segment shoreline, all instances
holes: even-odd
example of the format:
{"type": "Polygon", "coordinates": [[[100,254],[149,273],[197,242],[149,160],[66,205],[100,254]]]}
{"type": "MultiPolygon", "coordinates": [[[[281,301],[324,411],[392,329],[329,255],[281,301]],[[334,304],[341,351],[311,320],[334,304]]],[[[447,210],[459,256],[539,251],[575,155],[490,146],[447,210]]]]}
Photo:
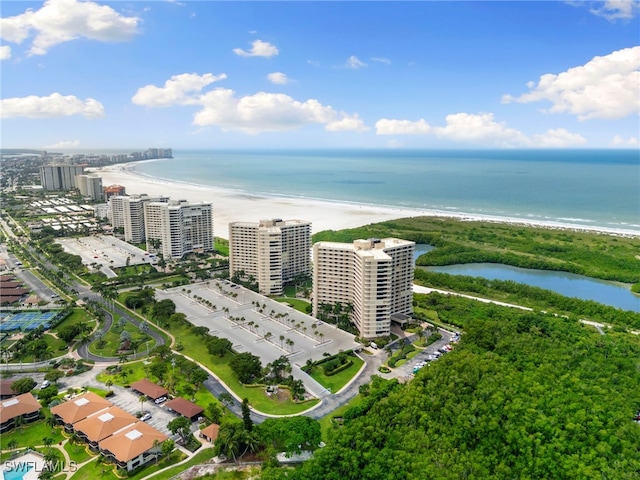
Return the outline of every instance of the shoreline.
{"type": "Polygon", "coordinates": [[[503,217],[492,215],[471,214],[442,210],[406,208],[280,195],[253,194],[249,192],[231,188],[202,185],[150,176],[136,171],[136,165],[142,162],[152,162],[157,160],[152,159],[88,169],[102,177],[104,186],[115,184],[124,186],[128,194],[166,195],[176,200],[183,199],[193,203],[204,202],[211,202],[213,211],[215,236],[228,239],[228,224],[235,221],[256,222],[263,219],[280,218],[287,220],[298,219],[312,222],[312,232],[353,228],[380,222],[402,218],[424,216],[450,218],[465,221],[474,221],[587,232],[633,237],[640,237],[640,231],[606,227],[538,220],[528,220],[516,217],[503,217]]]}

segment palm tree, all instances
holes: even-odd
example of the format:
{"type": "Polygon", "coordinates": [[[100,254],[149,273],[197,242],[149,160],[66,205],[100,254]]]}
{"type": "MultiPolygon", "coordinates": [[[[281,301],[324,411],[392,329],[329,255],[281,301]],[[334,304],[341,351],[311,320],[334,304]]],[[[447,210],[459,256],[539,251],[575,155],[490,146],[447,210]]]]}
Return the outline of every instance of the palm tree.
{"type": "Polygon", "coordinates": [[[283,348],[283,342],[285,338],[284,335],[280,335],[279,338],[279,339],[281,343],[281,348],[283,348]]]}
{"type": "Polygon", "coordinates": [[[14,418],[14,426],[22,430],[22,428],[25,422],[24,423],[24,419],[22,415],[20,415],[14,418]]]}
{"type": "Polygon", "coordinates": [[[7,448],[11,451],[12,451],[18,448],[18,443],[16,439],[11,439],[7,444],[7,448]]]}
{"type": "Polygon", "coordinates": [[[53,442],[52,438],[47,436],[42,439],[43,444],[45,447],[46,448],[50,448],[53,442]]]}
{"type": "Polygon", "coordinates": [[[113,381],[111,379],[107,379],[105,383],[105,384],[108,388],[108,392],[110,392],[112,391],[111,388],[113,385],[113,381]]]}
{"type": "Polygon", "coordinates": [[[144,412],[143,407],[144,403],[148,400],[148,397],[144,394],[139,397],[139,401],[141,405],[141,409],[140,410],[142,414],[144,412]]]}
{"type": "Polygon", "coordinates": [[[54,428],[57,424],[57,422],[54,416],[52,415],[48,415],[45,420],[46,425],[52,428],[52,431],[54,428]]]}

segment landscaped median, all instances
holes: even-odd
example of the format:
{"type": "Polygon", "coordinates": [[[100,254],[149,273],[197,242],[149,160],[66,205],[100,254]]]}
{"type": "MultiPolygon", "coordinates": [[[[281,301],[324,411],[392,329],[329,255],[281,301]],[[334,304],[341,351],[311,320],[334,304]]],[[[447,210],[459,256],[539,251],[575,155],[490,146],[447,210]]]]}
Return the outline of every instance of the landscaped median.
{"type": "Polygon", "coordinates": [[[305,366],[303,370],[309,374],[315,380],[333,393],[337,392],[350,382],[360,370],[365,362],[353,353],[349,351],[332,356],[305,366]]]}

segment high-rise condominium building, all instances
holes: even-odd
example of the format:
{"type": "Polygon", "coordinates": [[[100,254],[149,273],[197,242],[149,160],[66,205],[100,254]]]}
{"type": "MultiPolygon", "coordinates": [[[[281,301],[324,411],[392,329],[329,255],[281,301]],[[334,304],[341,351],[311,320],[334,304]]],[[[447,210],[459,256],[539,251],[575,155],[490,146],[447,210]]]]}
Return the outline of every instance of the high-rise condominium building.
{"type": "Polygon", "coordinates": [[[230,275],[233,276],[240,272],[244,272],[246,278],[252,276],[257,282],[261,293],[267,295],[282,295],[284,284],[293,280],[298,275],[311,275],[311,261],[310,257],[311,243],[311,223],[300,220],[290,220],[272,219],[262,220],[258,223],[240,222],[229,223],[229,247],[230,275]]]}
{"type": "Polygon", "coordinates": [[[150,202],[167,202],[169,197],[150,197],[145,194],[140,195],[122,196],[112,196],[109,200],[111,216],[111,223],[114,228],[123,228],[125,241],[136,243],[142,243],[146,240],[144,210],[144,204],[150,202]]]}
{"type": "Polygon", "coordinates": [[[75,176],[75,183],[81,195],[85,197],[88,197],[95,201],[101,200],[103,196],[102,178],[96,175],[83,175],[85,174],[75,176]]]}
{"type": "Polygon", "coordinates": [[[191,204],[184,200],[176,201],[171,200],[167,202],[148,202],[144,204],[144,219],[146,232],[147,248],[150,252],[161,252],[164,258],[180,258],[189,253],[209,251],[214,249],[213,221],[211,203],[201,203],[191,204]]]}
{"type": "Polygon", "coordinates": [[[68,190],[76,188],[75,177],[84,173],[84,166],[68,165],[46,165],[39,168],[41,184],[44,190],[54,191],[59,190],[68,190]]]}
{"type": "Polygon", "coordinates": [[[395,314],[410,315],[412,311],[413,257],[415,246],[414,242],[391,238],[379,239],[357,240],[352,243],[319,242],[314,245],[313,292],[313,313],[315,317],[324,306],[339,303],[343,306],[349,306],[351,320],[358,329],[361,337],[368,338],[389,335],[391,326],[391,316],[395,314]]]}

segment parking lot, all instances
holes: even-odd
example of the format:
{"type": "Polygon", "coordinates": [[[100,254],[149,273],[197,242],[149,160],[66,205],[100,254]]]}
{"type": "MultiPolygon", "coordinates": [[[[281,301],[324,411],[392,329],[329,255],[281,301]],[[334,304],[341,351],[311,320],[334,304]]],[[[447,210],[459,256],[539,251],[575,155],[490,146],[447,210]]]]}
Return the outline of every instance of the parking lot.
{"type": "Polygon", "coordinates": [[[354,336],[281,303],[267,298],[257,293],[228,282],[212,280],[206,283],[198,283],[166,290],[157,290],[156,295],[157,300],[169,298],[176,304],[176,310],[185,314],[188,320],[195,325],[207,327],[211,335],[227,338],[232,342],[234,350],[241,352],[249,352],[261,358],[263,364],[269,363],[283,355],[289,358],[293,368],[293,376],[302,380],[309,391],[317,396],[322,396],[329,392],[299,369],[310,359],[314,361],[323,358],[325,353],[334,354],[344,350],[360,348],[359,344],[354,341],[354,336]],[[212,307],[207,305],[206,301],[211,302],[212,307]]]}
{"type": "Polygon", "coordinates": [[[414,369],[422,362],[424,362],[424,366],[420,368],[428,368],[431,362],[438,360],[432,357],[446,355],[446,353],[439,352],[439,349],[443,349],[447,345],[453,345],[452,342],[456,336],[450,331],[442,329],[437,330],[442,334],[442,338],[427,347],[418,354],[402,365],[393,369],[394,375],[392,376],[410,378],[415,374],[414,369]]]}
{"type": "Polygon", "coordinates": [[[122,267],[127,265],[127,258],[130,265],[146,264],[155,263],[155,258],[147,252],[115,237],[103,235],[96,235],[78,238],[61,238],[56,240],[64,249],[68,253],[81,256],[84,264],[89,265],[93,263],[99,264],[105,267],[122,267]]]}
{"type": "MultiPolygon", "coordinates": [[[[114,385],[111,388],[116,394],[107,398],[110,402],[131,414],[134,415],[142,409],[150,413],[153,417],[145,422],[162,432],[170,436],[172,436],[166,425],[179,415],[171,412],[162,405],[157,405],[150,399],[145,402],[141,405],[138,394],[130,389],[114,385]]],[[[88,375],[92,378],[90,382],[91,386],[95,386],[102,389],[106,389],[105,385],[95,381],[96,371],[89,371],[81,376],[64,379],[59,382],[59,390],[62,391],[66,387],[81,388],[85,387],[84,377],[88,375]]]]}

